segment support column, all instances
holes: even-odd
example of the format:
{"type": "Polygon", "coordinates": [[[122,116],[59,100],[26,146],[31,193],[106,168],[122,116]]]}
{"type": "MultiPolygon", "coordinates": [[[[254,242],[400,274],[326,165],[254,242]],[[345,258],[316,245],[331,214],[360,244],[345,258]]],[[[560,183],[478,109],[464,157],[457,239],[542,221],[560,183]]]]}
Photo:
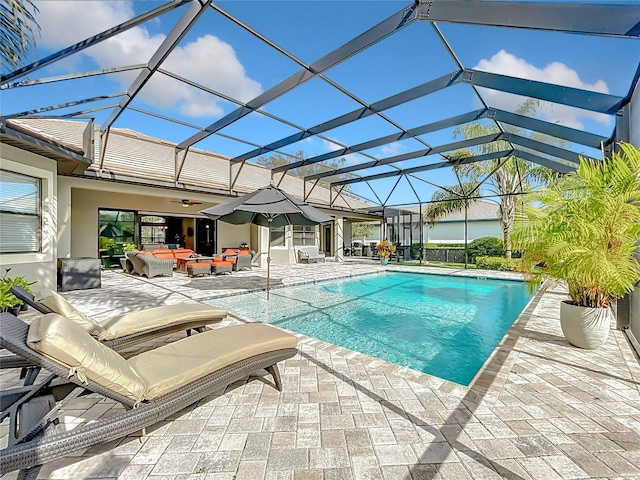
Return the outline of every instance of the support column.
{"type": "MultiPolygon", "coordinates": [[[[636,85],[630,102],[617,113],[616,118],[616,142],[624,141],[632,144],[636,146],[640,146],[640,81],[636,85]]],[[[635,290],[628,295],[618,300],[617,305],[617,328],[629,327],[636,339],[640,338],[640,283],[635,286],[635,290]]],[[[640,257],[640,248],[636,251],[636,255],[640,257]]]]}
{"type": "Polygon", "coordinates": [[[59,258],[68,258],[72,256],[72,242],[71,227],[72,219],[71,190],[70,183],[67,177],[59,176],[57,179],[56,205],[57,211],[56,217],[57,221],[57,239],[56,246],[57,250],[54,259],[59,258]]]}
{"type": "Polygon", "coordinates": [[[334,238],[335,254],[335,258],[337,262],[344,262],[344,219],[340,216],[336,216],[334,223],[334,238]]]}
{"type": "Polygon", "coordinates": [[[267,270],[267,259],[269,247],[270,238],[269,237],[269,228],[259,226],[258,229],[258,249],[257,256],[258,254],[257,263],[259,268],[267,270]]]}

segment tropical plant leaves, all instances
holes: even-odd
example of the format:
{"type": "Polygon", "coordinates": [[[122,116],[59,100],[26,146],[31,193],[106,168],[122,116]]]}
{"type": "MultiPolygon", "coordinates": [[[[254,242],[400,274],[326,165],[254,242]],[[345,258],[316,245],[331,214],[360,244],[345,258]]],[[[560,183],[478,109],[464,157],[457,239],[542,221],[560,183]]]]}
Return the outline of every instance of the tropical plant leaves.
{"type": "Polygon", "coordinates": [[[537,283],[547,277],[567,282],[571,299],[579,305],[595,307],[608,306],[614,297],[621,297],[632,290],[636,282],[640,280],[640,263],[634,255],[637,250],[640,239],[640,149],[628,144],[621,144],[620,149],[609,158],[602,161],[582,158],[577,171],[558,180],[533,196],[533,204],[525,206],[517,216],[513,237],[515,247],[524,251],[524,264],[530,266],[535,263],[544,267],[536,272],[530,267],[531,281],[537,283]]]}

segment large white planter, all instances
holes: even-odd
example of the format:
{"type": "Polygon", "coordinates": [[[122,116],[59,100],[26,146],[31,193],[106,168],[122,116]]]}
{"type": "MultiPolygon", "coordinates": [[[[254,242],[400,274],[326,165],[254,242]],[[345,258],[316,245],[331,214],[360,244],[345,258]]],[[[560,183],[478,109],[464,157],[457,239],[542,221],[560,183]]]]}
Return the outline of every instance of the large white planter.
{"type": "Polygon", "coordinates": [[[565,337],[572,345],[586,349],[596,349],[602,346],[606,341],[608,337],[613,314],[610,308],[596,308],[577,306],[564,301],[561,303],[560,314],[561,327],[565,337]]]}

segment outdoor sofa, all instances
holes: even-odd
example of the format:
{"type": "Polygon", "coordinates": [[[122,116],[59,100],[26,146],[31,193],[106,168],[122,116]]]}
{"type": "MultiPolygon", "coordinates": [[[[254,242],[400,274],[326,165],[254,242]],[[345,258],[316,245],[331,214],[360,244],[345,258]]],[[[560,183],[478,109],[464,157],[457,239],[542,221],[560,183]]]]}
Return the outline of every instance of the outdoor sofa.
{"type": "Polygon", "coordinates": [[[173,261],[174,267],[177,267],[179,261],[183,259],[188,258],[195,256],[195,254],[193,250],[185,248],[159,248],[152,251],[148,252],[144,250],[140,251],[146,255],[150,255],[158,259],[168,259],[173,261]]]}
{"type": "Polygon", "coordinates": [[[0,394],[1,413],[0,421],[9,418],[8,446],[0,452],[0,474],[22,469],[20,478],[35,478],[41,465],[101,443],[112,441],[146,428],[216,392],[264,368],[273,378],[275,388],[281,391],[282,387],[277,363],[297,354],[297,338],[275,327],[259,323],[245,324],[216,329],[180,340],[143,353],[127,360],[92,337],[73,321],[56,314],[48,314],[36,319],[29,325],[9,313],[0,313],[0,346],[52,373],[33,385],[3,390],[0,394]],[[69,402],[85,393],[96,393],[121,403],[127,410],[67,431],[56,427],[57,419],[69,402]]]}
{"type": "Polygon", "coordinates": [[[324,252],[320,252],[317,246],[302,246],[297,248],[298,260],[299,263],[310,263],[325,262],[325,256],[324,252]]]}

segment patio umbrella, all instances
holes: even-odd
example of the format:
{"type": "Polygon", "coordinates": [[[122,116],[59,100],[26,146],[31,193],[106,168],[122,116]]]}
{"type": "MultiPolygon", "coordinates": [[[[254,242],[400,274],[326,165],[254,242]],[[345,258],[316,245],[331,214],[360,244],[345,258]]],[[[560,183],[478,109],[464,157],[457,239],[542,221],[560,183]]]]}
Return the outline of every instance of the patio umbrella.
{"type": "Polygon", "coordinates": [[[123,235],[123,231],[114,224],[113,223],[109,223],[102,226],[99,231],[99,235],[111,238],[121,237],[123,235]]]}
{"type": "Polygon", "coordinates": [[[323,213],[305,202],[295,199],[273,185],[269,185],[253,192],[236,198],[225,203],[205,209],[200,212],[212,219],[234,224],[245,224],[250,223],[269,228],[269,238],[267,262],[267,284],[266,288],[267,298],[269,298],[270,276],[270,231],[272,226],[277,227],[288,225],[315,225],[332,221],[332,217],[323,213]]]}

